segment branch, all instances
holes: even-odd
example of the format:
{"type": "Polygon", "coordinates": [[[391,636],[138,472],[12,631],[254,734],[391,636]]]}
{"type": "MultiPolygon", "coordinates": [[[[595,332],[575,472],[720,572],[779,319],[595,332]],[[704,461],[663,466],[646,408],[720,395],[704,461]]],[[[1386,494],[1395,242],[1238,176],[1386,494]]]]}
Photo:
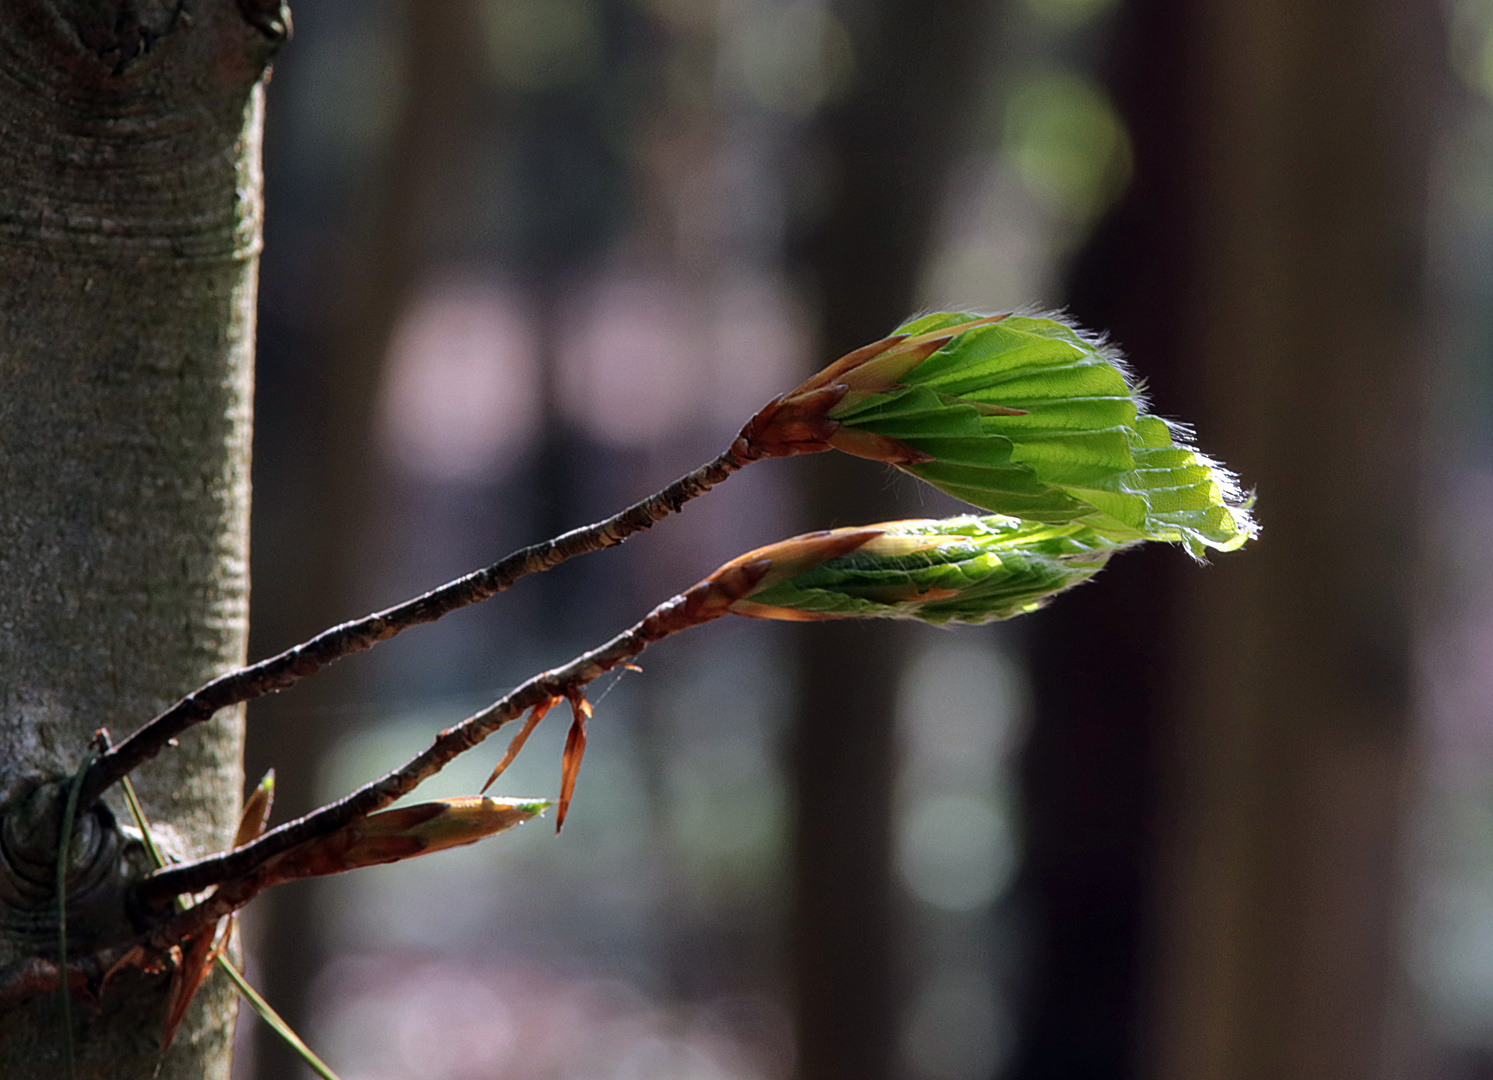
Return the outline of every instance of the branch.
{"type": "MultiPolygon", "coordinates": [[[[963,331],[957,330],[914,338],[900,333],[873,343],[844,356],[797,389],[773,399],[748,421],[726,452],[650,497],[603,521],[514,552],[501,561],[392,608],[328,629],[307,641],[256,664],[223,675],[192,692],[102,756],[84,777],[81,805],[88,806],[119,779],[158,754],[172,739],[224,708],[286,688],[342,657],[364,650],[412,626],[439,619],[454,610],[486,600],[528,574],[546,570],[576,556],[620,543],[633,533],[650,527],[754,460],[830,450],[842,424],[826,415],[853,387],[840,379],[875,360],[914,365],[963,331]]],[[[843,447],[849,451],[900,465],[925,458],[892,438],[867,441],[864,435],[843,447]]]]}
{"type": "Polygon", "coordinates": [[[728,574],[719,572],[654,609],[643,620],[599,647],[555,669],[536,675],[491,705],[439,734],[428,748],[397,769],[333,803],[269,831],[242,847],[156,872],[138,886],[138,896],[148,905],[162,903],[182,893],[195,893],[225,882],[203,905],[232,905],[214,918],[236,909],[271,882],[266,879],[256,886],[255,876],[269,860],[307,841],[329,835],[395,801],[500,728],[532,708],[541,708],[560,698],[578,700],[589,683],[641,653],[646,647],[668,636],[725,615],[731,604],[754,588],[768,567],[762,562],[735,566],[728,574]]]}
{"type": "Polygon", "coordinates": [[[257,663],[225,674],[193,691],[101,756],[85,777],[79,805],[88,806],[118,780],[157,755],[172,740],[191,727],[208,720],[221,709],[285,689],[343,657],[365,650],[411,627],[437,620],[455,610],[487,600],[529,574],[545,571],[571,558],[618,544],[682,508],[685,503],[705,493],[752,460],[765,455],[741,437],[727,451],[652,496],[603,521],[573,530],[556,538],[518,550],[498,562],[393,607],[329,629],[304,642],[257,663]]]}

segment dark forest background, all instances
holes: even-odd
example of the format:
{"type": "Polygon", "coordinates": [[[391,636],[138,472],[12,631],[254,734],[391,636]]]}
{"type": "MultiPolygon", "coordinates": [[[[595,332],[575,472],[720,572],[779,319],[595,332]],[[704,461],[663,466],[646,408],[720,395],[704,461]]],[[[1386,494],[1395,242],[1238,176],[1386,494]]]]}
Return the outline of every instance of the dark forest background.
{"type": "MultiPolygon", "coordinates": [[[[1320,0],[302,0],[271,84],[255,457],[253,654],[261,655],[629,503],[718,452],[761,402],[921,308],[1061,308],[1122,344],[1163,415],[1181,417],[1259,494],[1260,542],[1201,568],[1173,549],[1126,554],[1093,585],[1018,623],[983,629],[717,624],[651,652],[644,670],[599,687],[586,770],[563,838],[537,827],[429,861],[280,889],[246,917],[250,975],[345,1079],[1048,1080],[1493,1077],[1493,158],[1493,3],[1320,0]]],[[[251,772],[277,767],[281,814],[296,814],[366,779],[504,688],[595,643],[738,552],[802,529],[953,511],[954,503],[869,463],[824,457],[760,465],[626,547],[573,563],[251,709],[251,772]]],[[[558,782],[560,726],[539,730],[500,793],[549,794],[558,782]]],[[[302,1067],[245,1017],[241,1075],[283,1079],[302,1067]]],[[[473,791],[493,765],[484,758],[450,770],[438,795],[473,791]]]]}

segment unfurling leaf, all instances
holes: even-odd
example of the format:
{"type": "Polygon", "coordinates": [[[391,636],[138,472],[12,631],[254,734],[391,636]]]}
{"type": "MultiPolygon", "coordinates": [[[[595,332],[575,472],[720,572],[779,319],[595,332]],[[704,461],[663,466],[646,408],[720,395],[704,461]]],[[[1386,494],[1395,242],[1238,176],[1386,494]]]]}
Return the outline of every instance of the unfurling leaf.
{"type": "MultiPolygon", "coordinates": [[[[741,431],[738,444],[746,457],[781,457],[830,449],[841,425],[830,414],[848,400],[854,402],[884,386],[894,386],[899,378],[970,326],[943,332],[915,335],[904,331],[862,347],[840,358],[787,394],[774,399],[754,416],[741,431]]],[[[897,441],[871,436],[865,443],[877,452],[861,454],[894,464],[908,464],[925,458],[921,452],[897,441]]],[[[996,316],[984,321],[997,321],[1006,316],[996,316]]]]}
{"type": "Polygon", "coordinates": [[[967,313],[935,313],[907,323],[893,336],[846,356],[764,410],[742,431],[742,441],[763,457],[833,448],[896,466],[954,496],[996,513],[1049,525],[1083,524],[1116,541],[1156,540],[1182,543],[1196,556],[1208,548],[1232,551],[1258,532],[1233,474],[1192,447],[1186,429],[1151,415],[1137,385],[1116,350],[1055,318],[1021,315],[984,317],[967,313]]]}
{"type": "Polygon", "coordinates": [[[551,804],[545,800],[460,797],[412,805],[369,815],[331,834],[302,843],[265,863],[265,872],[272,883],[301,877],[320,876],[396,861],[473,842],[531,819],[551,804]]]}
{"type": "Polygon", "coordinates": [[[796,537],[743,555],[714,574],[726,578],[736,564],[768,565],[753,589],[732,599],[727,610],[738,615],[797,621],[850,618],[910,618],[940,624],[952,621],[977,624],[1034,611],[1057,593],[1086,580],[1104,566],[1111,554],[1127,546],[1081,524],[1046,525],[997,516],[967,516],[941,520],[907,520],[856,529],[844,529],[796,537]]]}

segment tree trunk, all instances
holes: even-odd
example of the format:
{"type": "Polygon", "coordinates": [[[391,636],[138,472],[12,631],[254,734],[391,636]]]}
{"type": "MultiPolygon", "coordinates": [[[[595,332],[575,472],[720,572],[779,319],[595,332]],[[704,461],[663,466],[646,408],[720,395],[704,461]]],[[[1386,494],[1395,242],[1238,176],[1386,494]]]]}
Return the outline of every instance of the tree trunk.
{"type": "MultiPolygon", "coordinates": [[[[192,687],[245,659],[250,424],[256,273],[261,214],[259,166],[263,71],[285,31],[284,14],[273,0],[203,0],[190,8],[158,0],[8,0],[0,9],[0,271],[6,289],[0,333],[0,800],[9,824],[38,785],[74,774],[96,727],[128,732],[192,687]]],[[[240,712],[199,727],[138,774],[141,797],[169,847],[186,858],[228,845],[242,792],[240,712]]],[[[142,1078],[156,1074],[166,980],[126,974],[112,982],[98,1013],[75,998],[72,1011],[79,1077],[142,1078]]],[[[56,950],[39,925],[55,902],[32,856],[47,840],[8,831],[0,871],[0,966],[56,950]]],[[[210,979],[165,1060],[160,1077],[227,1077],[234,998],[222,980],[210,979]]],[[[64,1036],[55,993],[0,1013],[0,1076],[62,1077],[64,1036]]],[[[127,925],[117,888],[96,924],[88,911],[69,921],[83,948],[90,934],[127,925]]]]}

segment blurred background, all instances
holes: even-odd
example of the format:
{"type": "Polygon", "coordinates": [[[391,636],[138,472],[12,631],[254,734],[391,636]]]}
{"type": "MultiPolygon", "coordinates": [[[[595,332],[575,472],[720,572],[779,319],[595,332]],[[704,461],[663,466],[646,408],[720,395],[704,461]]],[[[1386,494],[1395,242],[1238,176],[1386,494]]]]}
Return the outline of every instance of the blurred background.
{"type": "MultiPolygon", "coordinates": [[[[1493,0],[297,0],[295,33],[269,85],[255,466],[253,647],[260,656],[628,504],[718,453],[760,403],[922,308],[1061,308],[1124,345],[1162,413],[1195,422],[1203,445],[1259,490],[1263,539],[1204,568],[1172,549],[1125,554],[1097,582],[1038,614],[1001,627],[795,626],[724,620],[650,650],[640,672],[598,682],[588,756],[563,838],[543,823],[432,859],[280,888],[245,915],[250,976],[346,1080],[974,1080],[1493,1079],[1493,0]]],[[[529,675],[591,647],[740,551],[805,529],[958,511],[946,498],[866,461],[819,457],[762,463],[627,545],[567,565],[251,708],[250,771],[278,770],[278,821],[345,793],[529,675]]],[[[552,717],[500,783],[499,795],[553,795],[565,722],[552,717]]],[[[235,1074],[245,1080],[310,1076],[248,1015],[235,1074]]],[[[499,737],[422,789],[422,797],[475,791],[507,741],[499,737]]]]}

